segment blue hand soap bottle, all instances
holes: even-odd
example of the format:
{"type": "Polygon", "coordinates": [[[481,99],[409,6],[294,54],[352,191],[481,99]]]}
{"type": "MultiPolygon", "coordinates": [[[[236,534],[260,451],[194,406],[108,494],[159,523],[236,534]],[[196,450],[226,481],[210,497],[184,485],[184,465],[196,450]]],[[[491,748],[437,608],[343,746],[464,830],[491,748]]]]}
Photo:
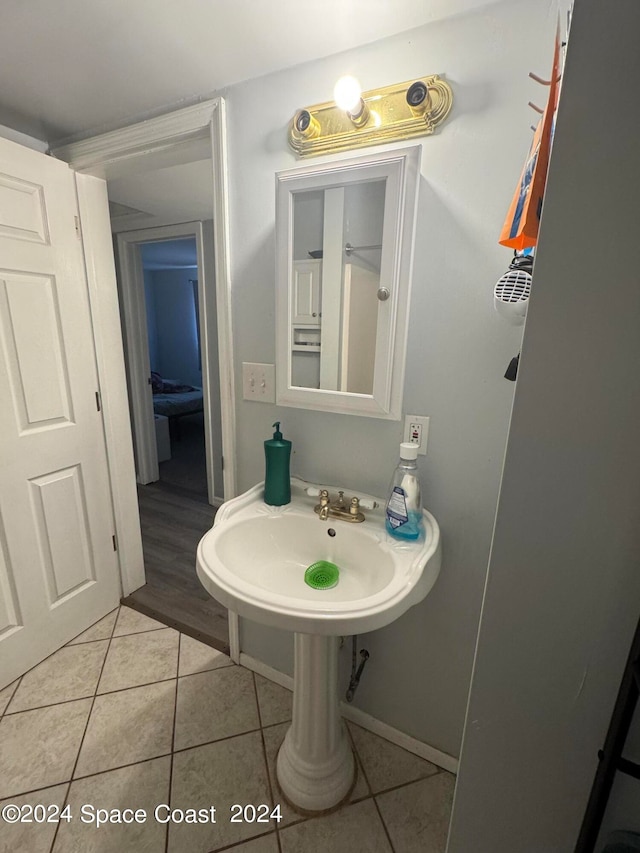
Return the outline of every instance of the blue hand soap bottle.
{"type": "Polygon", "coordinates": [[[403,442],[400,446],[400,459],[395,471],[390,485],[389,496],[386,508],[386,528],[391,535],[399,539],[414,540],[418,539],[423,533],[421,494],[417,468],[417,459],[418,445],[403,442]]]}
{"type": "Polygon", "coordinates": [[[264,441],[265,455],[265,479],[264,502],[271,506],[280,506],[290,503],[291,499],[290,468],[290,459],[292,442],[283,438],[280,428],[280,421],[273,424],[275,430],[272,439],[264,441]]]}

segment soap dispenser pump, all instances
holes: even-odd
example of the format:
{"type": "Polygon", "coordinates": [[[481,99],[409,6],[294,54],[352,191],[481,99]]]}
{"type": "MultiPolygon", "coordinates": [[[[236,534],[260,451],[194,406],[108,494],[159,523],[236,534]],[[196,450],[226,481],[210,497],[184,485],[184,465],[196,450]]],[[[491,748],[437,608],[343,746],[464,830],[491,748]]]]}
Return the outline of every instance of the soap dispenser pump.
{"type": "Polygon", "coordinates": [[[264,441],[265,455],[265,479],[264,502],[271,506],[280,506],[290,503],[291,497],[290,472],[289,467],[292,442],[283,438],[279,421],[272,425],[275,429],[272,439],[264,441]]]}

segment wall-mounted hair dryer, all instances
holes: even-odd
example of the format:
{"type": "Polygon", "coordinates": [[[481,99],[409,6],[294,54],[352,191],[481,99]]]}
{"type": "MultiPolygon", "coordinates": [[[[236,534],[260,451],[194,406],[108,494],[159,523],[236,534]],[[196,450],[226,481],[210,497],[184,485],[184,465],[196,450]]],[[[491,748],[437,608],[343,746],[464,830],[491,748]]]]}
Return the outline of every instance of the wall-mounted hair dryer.
{"type": "Polygon", "coordinates": [[[531,290],[533,259],[533,254],[516,253],[507,271],[497,282],[494,289],[494,306],[497,312],[514,325],[522,325],[525,319],[531,290]]]}

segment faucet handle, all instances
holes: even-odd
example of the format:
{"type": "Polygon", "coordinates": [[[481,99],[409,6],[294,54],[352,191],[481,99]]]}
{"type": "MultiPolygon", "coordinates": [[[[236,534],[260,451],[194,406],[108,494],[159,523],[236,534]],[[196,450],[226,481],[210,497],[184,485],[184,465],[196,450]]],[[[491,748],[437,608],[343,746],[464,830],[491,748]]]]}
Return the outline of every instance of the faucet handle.
{"type": "Polygon", "coordinates": [[[358,497],[354,496],[350,501],[349,512],[349,517],[355,522],[363,522],[365,519],[364,513],[360,509],[360,502],[358,497]]]}

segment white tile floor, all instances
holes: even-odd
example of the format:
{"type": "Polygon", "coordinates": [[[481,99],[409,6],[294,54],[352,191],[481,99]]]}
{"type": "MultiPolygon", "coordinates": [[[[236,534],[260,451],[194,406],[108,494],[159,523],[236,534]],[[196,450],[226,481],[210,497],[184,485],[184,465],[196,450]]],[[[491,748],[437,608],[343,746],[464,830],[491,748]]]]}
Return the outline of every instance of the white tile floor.
{"type": "Polygon", "coordinates": [[[0,693],[0,806],[19,805],[23,817],[54,818],[65,807],[69,820],[9,824],[0,818],[0,853],[202,853],[230,849],[239,853],[389,853],[444,853],[454,780],[449,773],[352,724],[348,726],[358,760],[359,776],[349,803],[330,815],[305,820],[282,802],[280,823],[229,822],[229,809],[234,803],[272,806],[280,801],[274,771],[276,755],[291,716],[291,692],[241,667],[215,650],[125,607],[114,611],[0,693]],[[180,810],[217,808],[215,823],[164,823],[153,818],[159,803],[180,810]],[[114,810],[112,818],[123,814],[123,809],[144,809],[139,822],[95,824],[96,809],[114,810]],[[29,809],[37,804],[47,807],[45,812],[29,809]]]}

